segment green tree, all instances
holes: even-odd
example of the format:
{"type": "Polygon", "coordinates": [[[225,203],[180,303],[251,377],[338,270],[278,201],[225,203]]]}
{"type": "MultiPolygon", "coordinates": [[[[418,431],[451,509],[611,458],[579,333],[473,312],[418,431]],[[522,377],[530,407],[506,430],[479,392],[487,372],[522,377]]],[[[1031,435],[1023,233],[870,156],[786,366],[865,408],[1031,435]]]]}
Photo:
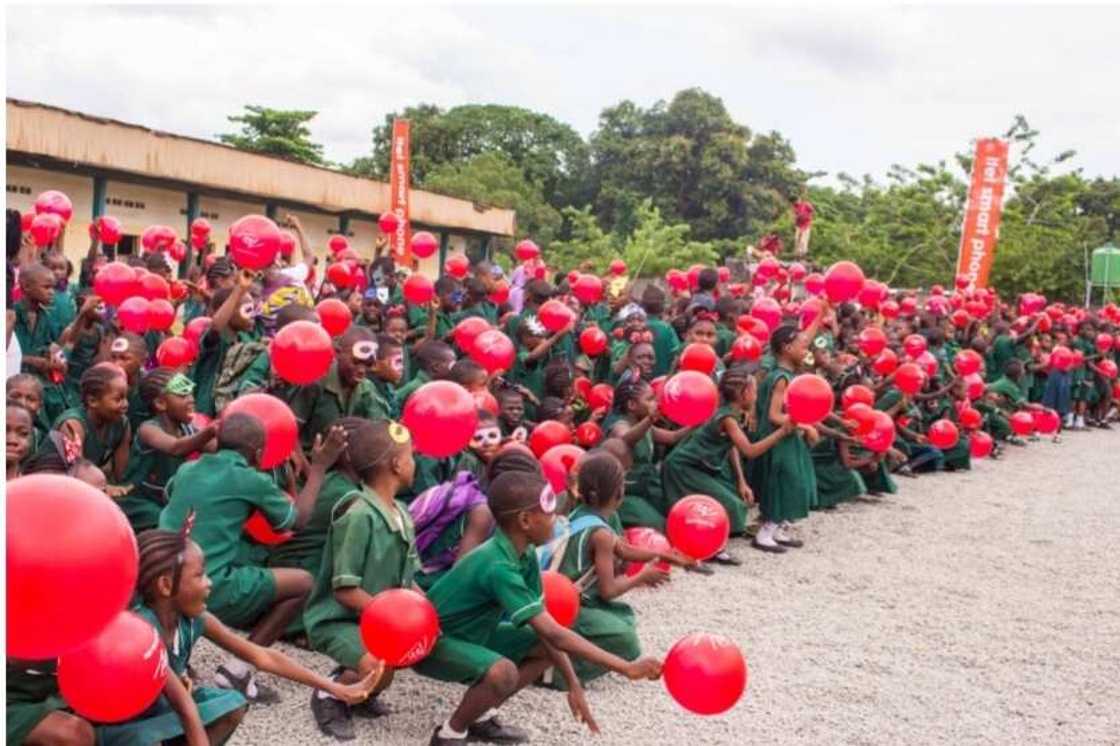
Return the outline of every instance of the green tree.
{"type": "Polygon", "coordinates": [[[316,165],[328,165],[323,156],[323,147],[310,140],[310,130],[306,125],[319,113],[314,111],[280,110],[246,104],[244,114],[226,117],[230,122],[241,125],[241,132],[219,135],[221,142],[245,150],[288,158],[316,165]]]}

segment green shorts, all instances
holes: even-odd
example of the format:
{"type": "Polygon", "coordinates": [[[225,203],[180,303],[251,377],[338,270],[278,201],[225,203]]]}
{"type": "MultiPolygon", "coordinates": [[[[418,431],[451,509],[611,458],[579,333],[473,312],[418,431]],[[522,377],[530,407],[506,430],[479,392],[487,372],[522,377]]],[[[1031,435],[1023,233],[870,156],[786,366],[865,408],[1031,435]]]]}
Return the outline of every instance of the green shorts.
{"type": "Polygon", "coordinates": [[[35,702],[9,702],[6,707],[6,743],[10,746],[17,746],[23,742],[37,725],[53,712],[65,710],[67,706],[65,702],[61,697],[52,695],[43,700],[35,702]]]}
{"type": "Polygon", "coordinates": [[[540,641],[534,630],[527,624],[517,628],[508,623],[500,623],[483,645],[445,635],[441,636],[429,656],[415,666],[414,670],[424,676],[442,681],[472,685],[479,680],[499,661],[505,657],[518,666],[540,641]]]}
{"type": "Polygon", "coordinates": [[[206,609],[226,625],[242,629],[250,628],[273,604],[276,594],[276,584],[274,575],[270,570],[255,566],[231,566],[222,569],[211,575],[213,585],[206,609]]]}
{"type": "Polygon", "coordinates": [[[360,659],[368,653],[362,640],[358,623],[337,622],[316,625],[313,632],[308,631],[312,649],[328,656],[344,667],[354,670],[358,670],[360,659]]]}

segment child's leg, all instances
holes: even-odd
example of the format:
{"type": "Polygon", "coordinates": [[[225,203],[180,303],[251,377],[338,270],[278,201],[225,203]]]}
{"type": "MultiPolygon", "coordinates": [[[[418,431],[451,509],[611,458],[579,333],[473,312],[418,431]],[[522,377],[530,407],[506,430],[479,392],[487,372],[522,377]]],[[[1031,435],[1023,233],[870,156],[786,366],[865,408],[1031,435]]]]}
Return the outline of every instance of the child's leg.
{"type": "Polygon", "coordinates": [[[264,646],[269,646],[280,638],[286,628],[302,611],[307,598],[313,588],[313,578],[307,571],[290,568],[272,568],[271,572],[275,581],[275,598],[273,606],[254,626],[248,638],[252,642],[264,646]]]}
{"type": "Polygon", "coordinates": [[[244,705],[222,716],[207,726],[206,730],[210,743],[216,746],[223,744],[229,739],[240,724],[247,711],[248,705],[244,705]]]}
{"type": "MultiPolygon", "coordinates": [[[[458,733],[465,733],[469,727],[489,711],[498,707],[518,690],[532,681],[532,678],[525,684],[521,684],[521,672],[510,660],[503,658],[493,664],[483,677],[466,691],[459,705],[449,718],[448,725],[458,733]]],[[[538,663],[537,676],[547,667],[547,662],[538,663]]]]}
{"type": "Polygon", "coordinates": [[[79,717],[60,711],[55,711],[50,713],[35,726],[23,741],[26,746],[93,746],[96,740],[95,731],[89,722],[79,717]]]}

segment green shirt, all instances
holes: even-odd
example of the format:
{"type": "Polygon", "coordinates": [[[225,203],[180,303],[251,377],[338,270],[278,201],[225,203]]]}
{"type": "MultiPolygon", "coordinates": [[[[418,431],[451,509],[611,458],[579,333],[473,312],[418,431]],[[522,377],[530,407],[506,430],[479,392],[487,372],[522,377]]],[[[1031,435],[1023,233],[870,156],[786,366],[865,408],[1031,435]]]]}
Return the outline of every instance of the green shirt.
{"type": "Polygon", "coordinates": [[[1012,380],[1006,376],[1003,376],[998,379],[987,386],[987,392],[999,395],[1007,399],[1011,406],[1004,408],[1015,409],[1026,402],[1019,383],[1012,380]]]}
{"type": "Polygon", "coordinates": [[[166,486],[168,503],[160,515],[159,528],[178,531],[190,510],[195,510],[195,523],[191,537],[205,552],[207,573],[211,575],[235,564],[244,524],[255,510],[260,510],[272,528],[281,531],[292,528],[297,516],[295,505],[267,474],[249,466],[244,456],[234,450],[221,450],[203,455],[196,461],[184,463],[166,486]]]}
{"type": "MultiPolygon", "coordinates": [[[[135,486],[130,496],[141,497],[155,501],[161,505],[165,504],[165,486],[187,457],[173,455],[145,445],[139,436],[139,426],[134,435],[124,481],[135,486]]],[[[192,423],[178,425],[177,431],[170,434],[177,438],[189,436],[199,431],[192,423]]],[[[159,429],[163,429],[159,419],[153,418],[141,423],[140,427],[148,423],[159,429]]]]}
{"type": "MultiPolygon", "coordinates": [[[[50,307],[41,309],[35,314],[34,323],[26,300],[21,300],[14,305],[15,317],[14,332],[18,340],[23,356],[48,357],[51,344],[57,342],[65,328],[60,322],[59,318],[51,313],[50,307]]],[[[25,364],[21,370],[41,377],[38,370],[33,370],[25,364]]]]}
{"type": "Polygon", "coordinates": [[[393,501],[393,509],[366,485],[360,489],[352,491],[335,507],[334,518],[329,527],[323,557],[304,616],[305,624],[311,634],[321,625],[337,622],[357,622],[358,614],[338,602],[333,594],[337,589],[360,588],[372,595],[387,589],[411,586],[413,577],[420,565],[415,546],[414,527],[407,507],[399,501],[393,501]]]}
{"type": "Polygon", "coordinates": [[[75,407],[62,412],[54,422],[53,429],[58,430],[65,421],[75,420],[81,423],[84,433],[82,444],[82,456],[101,468],[109,480],[113,482],[113,456],[125,437],[129,421],[123,416],[101,428],[96,427],[89,419],[87,411],[84,407],[75,407]]]}
{"type": "Polygon", "coordinates": [[[359,489],[359,485],[340,472],[331,470],[326,476],[316,500],[312,513],[307,523],[289,540],[276,546],[271,553],[269,564],[275,567],[293,567],[305,569],[315,575],[319,570],[335,506],[347,495],[359,489]]]}
{"type": "Polygon", "coordinates": [[[412,380],[405,384],[398,390],[396,398],[397,404],[399,408],[403,408],[409,396],[416,390],[426,383],[432,380],[428,373],[423,370],[418,370],[412,380]]]}
{"type": "Polygon", "coordinates": [[[378,394],[372,382],[365,378],[360,380],[351,391],[347,392],[338,374],[337,362],[335,362],[321,381],[300,388],[299,394],[291,399],[291,408],[300,424],[301,440],[304,449],[311,448],[316,436],[323,433],[342,416],[353,416],[374,420],[390,418],[391,414],[384,401],[378,394]]]}
{"type": "Polygon", "coordinates": [[[506,534],[499,527],[492,537],[460,559],[427,593],[438,613],[442,633],[472,643],[484,645],[503,617],[519,628],[545,610],[539,567],[535,548],[530,544],[519,556],[506,534]]]}
{"type": "Polygon", "coordinates": [[[647,324],[653,338],[653,346],[655,354],[655,363],[653,376],[658,377],[669,373],[681,349],[681,342],[676,332],[671,325],[659,318],[652,317],[647,320],[647,324]]]}

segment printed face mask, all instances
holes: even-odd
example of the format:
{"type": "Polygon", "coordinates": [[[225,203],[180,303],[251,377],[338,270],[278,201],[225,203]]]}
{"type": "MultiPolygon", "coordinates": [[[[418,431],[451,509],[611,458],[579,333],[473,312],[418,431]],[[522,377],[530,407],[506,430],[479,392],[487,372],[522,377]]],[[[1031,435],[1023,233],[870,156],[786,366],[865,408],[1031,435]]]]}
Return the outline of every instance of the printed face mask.
{"type": "Polygon", "coordinates": [[[502,438],[500,429],[497,427],[489,426],[475,431],[470,442],[470,446],[476,449],[490,447],[494,447],[500,444],[502,438]]]}
{"type": "Polygon", "coordinates": [[[373,361],[377,353],[377,343],[373,341],[365,340],[354,343],[351,350],[353,358],[358,361],[365,363],[369,363],[373,361]]]}
{"type": "Polygon", "coordinates": [[[403,355],[398,355],[391,356],[390,361],[390,367],[394,372],[403,374],[404,364],[403,355]]]}

